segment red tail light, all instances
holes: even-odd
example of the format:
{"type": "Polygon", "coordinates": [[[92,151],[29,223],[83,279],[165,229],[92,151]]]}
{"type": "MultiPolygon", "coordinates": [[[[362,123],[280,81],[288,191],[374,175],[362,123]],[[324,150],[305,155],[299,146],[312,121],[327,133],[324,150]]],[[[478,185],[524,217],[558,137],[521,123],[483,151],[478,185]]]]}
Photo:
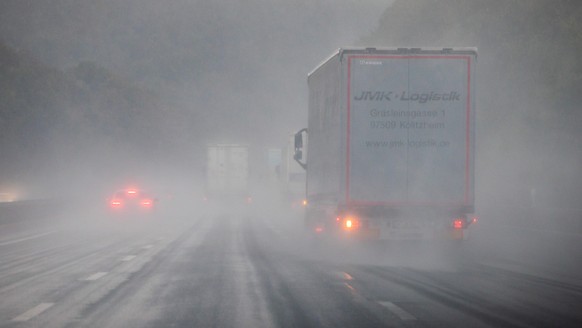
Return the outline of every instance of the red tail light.
{"type": "Polygon", "coordinates": [[[153,205],[153,201],[149,199],[145,199],[141,200],[140,204],[145,207],[151,207],[153,205]]]}
{"type": "Polygon", "coordinates": [[[461,218],[458,218],[453,221],[453,228],[456,229],[463,229],[465,226],[465,220],[461,218]]]}
{"type": "Polygon", "coordinates": [[[110,202],[110,204],[111,206],[117,208],[117,207],[121,207],[122,205],[122,204],[121,200],[120,200],[115,199],[110,202]]]}
{"type": "Polygon", "coordinates": [[[322,228],[324,227],[316,227],[315,230],[316,233],[322,233],[324,229],[322,228]]]}

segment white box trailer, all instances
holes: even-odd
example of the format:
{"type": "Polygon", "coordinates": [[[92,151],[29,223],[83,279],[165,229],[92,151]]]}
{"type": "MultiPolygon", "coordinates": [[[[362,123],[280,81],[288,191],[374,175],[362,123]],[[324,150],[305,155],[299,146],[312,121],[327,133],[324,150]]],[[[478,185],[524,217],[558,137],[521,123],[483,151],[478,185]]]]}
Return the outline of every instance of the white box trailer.
{"type": "Polygon", "coordinates": [[[245,145],[235,144],[213,144],[207,146],[206,183],[206,193],[208,199],[237,199],[246,200],[249,196],[249,147],[245,145]]]}
{"type": "Polygon", "coordinates": [[[308,119],[309,155],[307,159],[301,157],[304,132],[296,135],[297,160],[306,165],[307,227],[318,232],[332,232],[370,238],[419,238],[447,236],[457,239],[464,237],[464,231],[473,220],[470,214],[474,212],[475,120],[475,69],[478,51],[474,48],[422,49],[418,48],[354,49],[338,50],[308,75],[309,102],[308,119]]]}

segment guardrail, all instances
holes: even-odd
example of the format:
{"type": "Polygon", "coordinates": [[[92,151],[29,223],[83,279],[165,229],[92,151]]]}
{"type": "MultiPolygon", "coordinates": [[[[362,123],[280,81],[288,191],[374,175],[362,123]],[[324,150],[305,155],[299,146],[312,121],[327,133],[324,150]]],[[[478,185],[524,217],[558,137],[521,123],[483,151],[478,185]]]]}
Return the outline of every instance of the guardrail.
{"type": "Polygon", "coordinates": [[[17,221],[39,220],[53,217],[61,213],[64,207],[61,201],[50,199],[40,199],[36,200],[28,200],[0,203],[0,223],[7,223],[17,221]]]}

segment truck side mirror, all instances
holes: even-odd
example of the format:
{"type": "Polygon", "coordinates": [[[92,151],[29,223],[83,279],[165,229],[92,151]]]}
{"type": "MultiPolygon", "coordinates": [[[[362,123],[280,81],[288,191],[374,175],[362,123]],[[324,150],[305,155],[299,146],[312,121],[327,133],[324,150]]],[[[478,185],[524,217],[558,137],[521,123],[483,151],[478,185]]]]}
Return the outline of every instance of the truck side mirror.
{"type": "Polygon", "coordinates": [[[294,159],[302,168],[306,169],[307,167],[307,163],[303,162],[303,149],[304,145],[303,138],[303,133],[307,133],[307,129],[305,128],[297,132],[294,137],[294,159]]]}
{"type": "Polygon", "coordinates": [[[295,134],[294,146],[296,151],[303,148],[303,136],[301,132],[301,131],[295,134]]]}
{"type": "Polygon", "coordinates": [[[302,150],[296,148],[295,150],[294,159],[297,161],[301,161],[303,157],[302,154],[302,150]]]}

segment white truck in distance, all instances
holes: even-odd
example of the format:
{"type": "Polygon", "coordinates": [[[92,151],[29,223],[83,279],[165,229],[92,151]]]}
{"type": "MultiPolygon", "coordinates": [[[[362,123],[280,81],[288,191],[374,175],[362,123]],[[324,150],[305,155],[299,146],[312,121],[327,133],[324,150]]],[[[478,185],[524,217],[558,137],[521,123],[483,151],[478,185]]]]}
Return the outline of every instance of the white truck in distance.
{"type": "Polygon", "coordinates": [[[308,127],[295,135],[296,160],[306,168],[306,227],[316,233],[346,237],[381,239],[464,239],[467,227],[474,221],[471,215],[474,211],[475,81],[477,49],[471,48],[422,49],[418,48],[362,49],[340,49],[308,74],[309,103],[308,114],[308,127]],[[309,158],[302,156],[304,139],[309,136],[309,158]]]}
{"type": "Polygon", "coordinates": [[[249,147],[245,145],[235,144],[215,144],[207,146],[206,183],[206,198],[211,201],[216,200],[240,201],[251,202],[249,191],[249,147]]]}

